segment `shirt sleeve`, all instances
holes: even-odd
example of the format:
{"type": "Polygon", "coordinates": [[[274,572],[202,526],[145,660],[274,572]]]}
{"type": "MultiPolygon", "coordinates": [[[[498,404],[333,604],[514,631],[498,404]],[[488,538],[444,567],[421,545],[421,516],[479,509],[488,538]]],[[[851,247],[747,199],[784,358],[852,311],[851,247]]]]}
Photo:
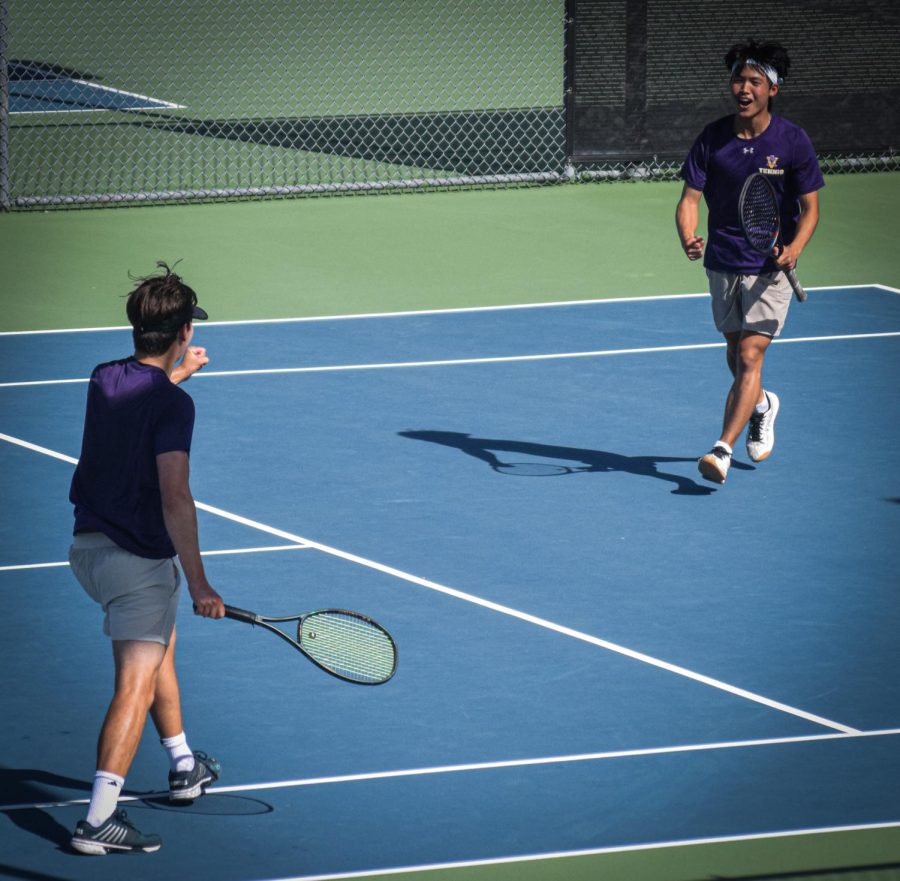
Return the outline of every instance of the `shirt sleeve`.
{"type": "Polygon", "coordinates": [[[798,196],[807,194],[818,190],[826,185],[811,140],[804,130],[798,129],[795,144],[795,159],[791,173],[793,178],[792,189],[798,196]]]}
{"type": "Polygon", "coordinates": [[[170,394],[165,395],[157,415],[154,437],[154,456],[165,452],[180,451],[190,452],[195,414],[194,402],[186,392],[172,385],[170,394]]]}
{"type": "Polygon", "coordinates": [[[705,130],[695,141],[681,169],[681,177],[689,187],[702,192],[706,186],[709,152],[705,130]]]}

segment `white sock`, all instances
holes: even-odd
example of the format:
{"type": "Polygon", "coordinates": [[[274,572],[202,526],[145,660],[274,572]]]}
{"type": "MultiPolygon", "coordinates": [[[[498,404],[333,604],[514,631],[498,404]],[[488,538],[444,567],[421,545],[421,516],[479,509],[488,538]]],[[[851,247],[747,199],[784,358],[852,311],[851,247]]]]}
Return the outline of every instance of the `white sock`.
{"type": "Polygon", "coordinates": [[[719,447],[725,450],[730,457],[733,453],[733,450],[730,445],[722,440],[718,440],[714,446],[719,447]]]}
{"type": "Polygon", "coordinates": [[[120,793],[124,784],[124,778],[110,772],[98,770],[95,775],[93,783],[91,799],[87,816],[87,822],[94,827],[98,827],[114,813],[120,793]]]}
{"type": "Polygon", "coordinates": [[[761,415],[768,411],[770,406],[768,397],[763,391],[763,396],[761,401],[756,405],[755,410],[756,414],[761,415]]]}
{"type": "Polygon", "coordinates": [[[168,753],[172,771],[189,771],[193,770],[195,760],[192,751],[188,745],[185,733],[181,732],[180,734],[167,738],[162,738],[161,743],[168,753]]]}

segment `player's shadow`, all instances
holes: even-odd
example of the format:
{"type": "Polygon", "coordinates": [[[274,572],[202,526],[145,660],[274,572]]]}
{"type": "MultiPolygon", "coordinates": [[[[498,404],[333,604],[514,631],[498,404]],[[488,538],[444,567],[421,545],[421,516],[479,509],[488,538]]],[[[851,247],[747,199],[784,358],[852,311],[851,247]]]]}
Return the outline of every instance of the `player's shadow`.
{"type": "MultiPolygon", "coordinates": [[[[59,789],[73,790],[90,796],[93,782],[69,777],[38,769],[22,769],[0,766],[0,790],[3,802],[0,806],[0,814],[5,814],[10,821],[24,831],[46,840],[61,850],[71,853],[70,841],[73,829],[65,827],[43,808],[29,805],[55,804],[69,801],[66,797],[60,795],[59,789]]],[[[226,816],[250,816],[274,812],[274,806],[259,799],[233,794],[208,793],[203,799],[185,806],[173,806],[168,801],[168,793],[154,793],[128,803],[130,809],[176,810],[190,813],[226,816]]],[[[23,876],[37,880],[51,877],[36,874],[23,876]]],[[[9,870],[0,864],[0,875],[9,870]]]]}
{"type": "MultiPolygon", "coordinates": [[[[696,458],[656,456],[628,456],[608,451],[568,447],[502,439],[477,438],[465,433],[427,430],[398,432],[400,436],[442,445],[456,449],[465,454],[484,462],[492,468],[501,471],[510,463],[504,458],[508,455],[534,457],[554,463],[575,463],[578,467],[561,469],[560,473],[606,473],[617,472],[658,479],[676,485],[671,493],[681,495],[708,495],[715,491],[713,487],[700,484],[688,477],[660,470],[659,464],[682,462],[695,462],[696,458]]],[[[732,467],[752,471],[752,466],[733,461],[732,467]]]]}
{"type": "MultiPolygon", "coordinates": [[[[0,766],[0,791],[3,795],[3,802],[7,805],[25,805],[60,802],[66,800],[60,797],[58,789],[66,789],[91,794],[92,782],[69,777],[38,769],[22,769],[0,766]]],[[[61,824],[46,811],[37,807],[20,807],[5,809],[0,804],[0,813],[5,814],[12,823],[25,831],[44,839],[62,849],[67,850],[72,831],[61,824]]]]}

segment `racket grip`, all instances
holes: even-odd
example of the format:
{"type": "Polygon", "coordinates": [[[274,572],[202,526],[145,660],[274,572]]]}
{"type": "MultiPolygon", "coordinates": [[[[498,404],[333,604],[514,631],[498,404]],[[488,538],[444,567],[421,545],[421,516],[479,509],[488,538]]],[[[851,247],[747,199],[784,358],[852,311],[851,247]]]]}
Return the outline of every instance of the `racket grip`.
{"type": "Polygon", "coordinates": [[[225,617],[251,624],[255,624],[259,622],[259,617],[256,613],[231,606],[225,604],[225,617]]]}
{"type": "Polygon", "coordinates": [[[794,270],[789,268],[786,272],[787,277],[797,299],[801,303],[807,301],[807,294],[797,278],[794,270]]]}

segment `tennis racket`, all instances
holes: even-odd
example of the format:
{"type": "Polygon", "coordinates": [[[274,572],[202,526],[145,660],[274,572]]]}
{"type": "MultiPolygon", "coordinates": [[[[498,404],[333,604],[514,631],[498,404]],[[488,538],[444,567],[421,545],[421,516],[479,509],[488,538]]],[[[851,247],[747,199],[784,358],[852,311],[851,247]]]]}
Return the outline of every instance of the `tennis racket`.
{"type": "MultiPolygon", "coordinates": [[[[744,235],[749,244],[759,253],[778,256],[783,248],[780,238],[780,218],[778,202],[774,187],[764,174],[755,172],[746,179],[739,198],[739,213],[744,235]]],[[[798,301],[803,302],[807,300],[807,295],[797,278],[793,269],[786,269],[785,273],[798,301]]]]}
{"type": "Polygon", "coordinates": [[[397,651],[393,638],[383,627],[373,620],[357,612],[339,609],[325,609],[294,616],[268,617],[249,611],[226,605],[225,616],[234,620],[260,626],[276,634],[299,651],[322,670],[344,681],[364,685],[376,685],[385,683],[395,674],[397,663],[397,651]],[[273,624],[297,621],[297,636],[296,640],[273,624]]]}

